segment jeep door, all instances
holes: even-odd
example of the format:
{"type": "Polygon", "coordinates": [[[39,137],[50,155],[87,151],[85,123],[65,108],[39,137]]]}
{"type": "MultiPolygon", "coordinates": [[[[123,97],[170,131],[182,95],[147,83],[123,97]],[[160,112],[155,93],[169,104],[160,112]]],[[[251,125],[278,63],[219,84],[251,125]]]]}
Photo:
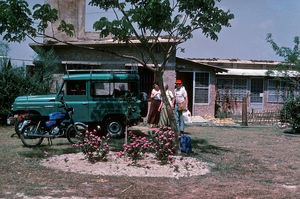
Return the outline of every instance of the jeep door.
{"type": "Polygon", "coordinates": [[[115,89],[117,83],[113,82],[103,81],[95,80],[94,80],[90,82],[89,108],[89,116],[90,122],[100,123],[104,121],[108,116],[112,117],[116,117],[122,119],[125,114],[127,107],[127,102],[123,99],[119,97],[125,92],[126,87],[124,87],[120,85],[121,88],[124,88],[124,91],[115,89]]]}
{"type": "Polygon", "coordinates": [[[83,80],[65,80],[64,83],[63,87],[62,92],[64,92],[64,101],[66,102],[69,107],[73,107],[74,109],[73,120],[77,122],[88,122],[88,108],[87,85],[87,81],[83,80]]]}

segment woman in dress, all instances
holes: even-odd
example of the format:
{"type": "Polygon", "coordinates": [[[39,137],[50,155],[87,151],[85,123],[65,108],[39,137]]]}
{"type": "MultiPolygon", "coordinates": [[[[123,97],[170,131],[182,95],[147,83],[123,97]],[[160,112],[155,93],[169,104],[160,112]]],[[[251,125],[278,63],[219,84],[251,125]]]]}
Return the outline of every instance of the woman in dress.
{"type": "MultiPolygon", "coordinates": [[[[170,123],[169,122],[166,106],[165,104],[161,103],[161,112],[160,116],[159,125],[160,127],[169,126],[170,123]]],[[[165,85],[165,92],[169,103],[171,107],[172,103],[172,101],[174,97],[173,93],[171,92],[173,91],[168,90],[168,85],[165,85]]]]}
{"type": "Polygon", "coordinates": [[[146,121],[150,124],[150,128],[153,128],[153,125],[158,125],[159,120],[160,116],[161,97],[161,92],[157,83],[154,83],[152,92],[151,93],[151,100],[150,111],[148,117],[148,121],[146,121]]]}

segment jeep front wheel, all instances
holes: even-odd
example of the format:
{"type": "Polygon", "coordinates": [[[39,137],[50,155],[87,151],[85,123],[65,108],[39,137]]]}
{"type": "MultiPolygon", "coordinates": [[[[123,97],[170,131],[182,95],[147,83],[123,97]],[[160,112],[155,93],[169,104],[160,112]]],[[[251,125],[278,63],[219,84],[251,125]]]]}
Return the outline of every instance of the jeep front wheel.
{"type": "Polygon", "coordinates": [[[106,120],[105,125],[106,134],[107,132],[111,138],[118,138],[123,137],[124,133],[125,126],[124,125],[119,119],[113,118],[109,118],[111,119],[106,120]]]}

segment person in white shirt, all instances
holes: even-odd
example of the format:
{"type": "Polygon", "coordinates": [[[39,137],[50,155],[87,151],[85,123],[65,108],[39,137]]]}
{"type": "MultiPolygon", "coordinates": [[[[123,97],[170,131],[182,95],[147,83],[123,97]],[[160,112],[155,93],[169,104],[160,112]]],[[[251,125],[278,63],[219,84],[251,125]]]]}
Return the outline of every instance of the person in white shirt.
{"type": "Polygon", "coordinates": [[[151,93],[151,102],[150,109],[148,117],[148,121],[146,121],[150,124],[150,128],[154,127],[152,126],[154,125],[158,125],[160,116],[160,112],[161,98],[161,92],[157,83],[154,83],[152,92],[151,93]]]}
{"type": "MultiPolygon", "coordinates": [[[[160,106],[161,110],[159,124],[160,128],[161,127],[169,126],[169,121],[167,113],[166,105],[163,103],[162,102],[160,106]]],[[[165,92],[169,103],[171,107],[172,104],[172,101],[174,97],[173,92],[168,89],[168,85],[165,85],[165,92]]]]}
{"type": "Polygon", "coordinates": [[[174,91],[174,94],[175,96],[172,103],[172,109],[174,109],[176,122],[178,130],[183,134],[184,132],[184,122],[182,113],[188,109],[187,107],[188,105],[188,100],[187,93],[185,89],[182,85],[182,81],[180,80],[176,80],[176,87],[174,91]]]}

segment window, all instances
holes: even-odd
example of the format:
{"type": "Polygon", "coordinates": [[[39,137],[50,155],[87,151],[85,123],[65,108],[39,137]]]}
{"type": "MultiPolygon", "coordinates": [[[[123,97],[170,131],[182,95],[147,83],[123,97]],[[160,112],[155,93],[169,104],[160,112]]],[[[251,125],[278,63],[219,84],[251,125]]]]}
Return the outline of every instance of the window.
{"type": "Polygon", "coordinates": [[[233,97],[238,101],[242,101],[243,97],[245,97],[247,94],[247,79],[231,79],[221,78],[217,78],[216,89],[218,93],[217,93],[219,96],[219,100],[224,100],[225,97],[233,97]]]}
{"type": "Polygon", "coordinates": [[[67,93],[65,94],[70,95],[86,95],[86,81],[81,81],[83,80],[78,81],[74,80],[70,80],[66,82],[67,90],[66,89],[67,93]]]}
{"type": "Polygon", "coordinates": [[[283,103],[285,98],[291,97],[293,95],[298,95],[300,94],[300,90],[299,81],[297,86],[294,85],[289,82],[285,81],[273,80],[269,80],[268,83],[268,102],[278,102],[283,103]]]}
{"type": "Polygon", "coordinates": [[[129,94],[132,96],[136,96],[137,94],[137,88],[138,90],[137,83],[139,82],[107,82],[93,81],[91,85],[91,96],[96,97],[113,97],[117,98],[119,97],[123,97],[128,94],[129,94]]]}
{"type": "Polygon", "coordinates": [[[207,72],[196,72],[195,75],[195,103],[209,103],[209,78],[210,80],[209,73],[207,72]]]}
{"type": "Polygon", "coordinates": [[[102,96],[100,97],[108,96],[108,97],[113,95],[113,87],[114,89],[113,83],[105,82],[93,82],[91,85],[91,95],[95,97],[99,97],[102,96]]]}

